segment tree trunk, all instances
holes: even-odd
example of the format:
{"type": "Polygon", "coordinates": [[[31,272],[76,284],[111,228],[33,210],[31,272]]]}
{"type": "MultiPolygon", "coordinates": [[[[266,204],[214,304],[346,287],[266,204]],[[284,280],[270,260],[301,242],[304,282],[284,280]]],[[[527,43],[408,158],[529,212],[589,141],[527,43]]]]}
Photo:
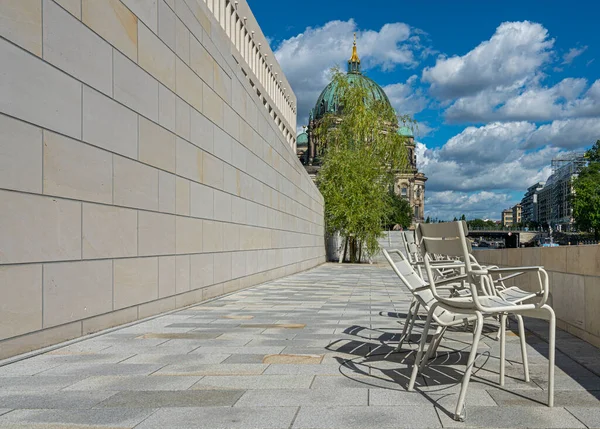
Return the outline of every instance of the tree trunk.
{"type": "Polygon", "coordinates": [[[351,237],[349,238],[350,242],[350,261],[351,263],[355,263],[356,261],[356,241],[355,237],[351,237]]]}
{"type": "Polygon", "coordinates": [[[358,263],[361,263],[362,257],[362,242],[359,242],[358,253],[358,263]]]}
{"type": "Polygon", "coordinates": [[[345,260],[347,251],[348,243],[348,237],[345,237],[345,239],[344,250],[340,260],[339,259],[339,263],[343,263],[345,260]]]}

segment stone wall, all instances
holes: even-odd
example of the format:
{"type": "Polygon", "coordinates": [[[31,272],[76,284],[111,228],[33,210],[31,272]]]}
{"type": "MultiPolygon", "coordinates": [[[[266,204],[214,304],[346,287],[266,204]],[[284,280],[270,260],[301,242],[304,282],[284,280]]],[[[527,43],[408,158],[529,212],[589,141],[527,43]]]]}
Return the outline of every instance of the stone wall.
{"type": "Polygon", "coordinates": [[[202,0],[4,0],[0,1],[0,323],[0,358],[9,356],[197,302],[309,268],[324,262],[323,200],[260,99],[233,54],[231,43],[202,0]]]}
{"type": "MultiPolygon", "coordinates": [[[[596,245],[589,246],[571,246],[492,250],[477,250],[473,252],[478,261],[484,264],[498,265],[504,267],[527,266],[543,266],[549,275],[550,291],[549,303],[556,312],[558,327],[571,333],[600,348],[600,246],[596,245]]],[[[538,287],[534,275],[524,275],[516,278],[514,284],[531,291],[538,287]]]]}

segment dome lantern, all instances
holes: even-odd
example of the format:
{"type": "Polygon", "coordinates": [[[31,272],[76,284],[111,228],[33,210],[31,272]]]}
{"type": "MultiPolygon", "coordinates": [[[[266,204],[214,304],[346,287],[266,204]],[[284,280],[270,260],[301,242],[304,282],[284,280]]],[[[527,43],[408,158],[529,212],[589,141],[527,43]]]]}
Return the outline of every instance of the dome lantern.
{"type": "Polygon", "coordinates": [[[351,58],[348,61],[348,73],[354,73],[361,74],[360,67],[360,60],[357,53],[356,38],[356,33],[354,33],[354,40],[352,54],[351,58]]]}

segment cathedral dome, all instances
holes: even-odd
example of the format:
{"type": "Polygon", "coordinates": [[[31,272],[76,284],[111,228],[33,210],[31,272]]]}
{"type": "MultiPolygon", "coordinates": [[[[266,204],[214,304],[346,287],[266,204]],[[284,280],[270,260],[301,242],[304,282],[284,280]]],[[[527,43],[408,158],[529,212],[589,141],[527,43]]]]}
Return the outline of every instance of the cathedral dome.
{"type": "MultiPolygon", "coordinates": [[[[356,39],[354,43],[352,56],[348,62],[348,71],[347,76],[350,85],[358,85],[366,89],[371,101],[382,101],[391,106],[388,98],[383,89],[373,80],[363,75],[360,70],[360,60],[358,57],[356,49],[356,39]]],[[[311,112],[311,119],[318,120],[328,113],[337,113],[339,108],[339,89],[336,82],[330,82],[321,93],[317,100],[314,108],[311,112]]]]}
{"type": "Polygon", "coordinates": [[[306,132],[301,132],[297,137],[297,148],[308,147],[308,136],[306,132]]]}
{"type": "Polygon", "coordinates": [[[414,136],[413,132],[410,128],[406,126],[403,126],[398,129],[397,134],[404,137],[410,137],[414,138],[414,136]]]}

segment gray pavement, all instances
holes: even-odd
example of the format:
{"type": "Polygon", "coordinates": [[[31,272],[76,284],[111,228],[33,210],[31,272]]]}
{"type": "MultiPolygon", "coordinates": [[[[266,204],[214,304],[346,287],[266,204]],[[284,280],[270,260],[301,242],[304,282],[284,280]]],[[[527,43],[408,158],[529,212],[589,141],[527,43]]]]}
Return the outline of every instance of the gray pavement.
{"type": "Polygon", "coordinates": [[[411,297],[386,266],[326,264],[313,270],[239,292],[220,299],[95,336],[46,353],[0,367],[0,427],[75,428],[337,428],[529,427],[534,428],[560,428],[600,427],[599,350],[561,330],[557,336],[555,408],[546,408],[547,350],[545,321],[527,320],[531,383],[523,383],[518,337],[513,323],[507,341],[507,378],[505,387],[497,385],[499,348],[495,337],[497,325],[488,322],[467,397],[465,424],[451,420],[472,334],[459,329],[447,333],[434,361],[417,381],[417,392],[405,391],[419,333],[399,353],[393,353],[411,297]]]}

